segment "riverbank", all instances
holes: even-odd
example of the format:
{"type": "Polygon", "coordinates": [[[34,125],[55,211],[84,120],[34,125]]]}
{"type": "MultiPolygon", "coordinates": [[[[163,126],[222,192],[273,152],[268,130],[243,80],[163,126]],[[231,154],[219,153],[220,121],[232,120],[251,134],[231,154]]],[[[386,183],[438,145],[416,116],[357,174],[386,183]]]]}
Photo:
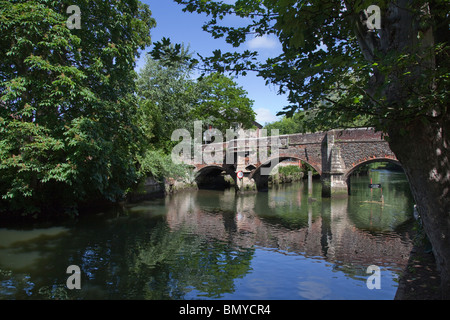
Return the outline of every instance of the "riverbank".
{"type": "Polygon", "coordinates": [[[412,251],[409,259],[408,264],[400,278],[399,285],[395,298],[395,300],[441,300],[440,285],[440,277],[436,265],[435,259],[432,253],[429,253],[425,245],[416,245],[412,251]]]}

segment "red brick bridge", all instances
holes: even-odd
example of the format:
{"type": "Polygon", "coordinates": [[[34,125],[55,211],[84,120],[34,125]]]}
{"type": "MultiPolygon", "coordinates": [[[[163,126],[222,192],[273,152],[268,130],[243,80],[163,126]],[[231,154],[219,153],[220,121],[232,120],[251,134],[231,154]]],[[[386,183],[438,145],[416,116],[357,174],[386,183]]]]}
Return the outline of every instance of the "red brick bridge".
{"type": "Polygon", "coordinates": [[[223,153],[214,153],[216,161],[202,159],[201,163],[194,164],[197,182],[211,175],[228,174],[234,179],[238,190],[254,189],[261,190],[267,187],[269,172],[275,165],[284,160],[289,159],[300,160],[309,164],[320,174],[322,183],[322,196],[327,197],[335,194],[348,192],[348,183],[351,173],[360,166],[377,161],[388,161],[400,164],[390,148],[382,133],[372,128],[354,128],[350,129],[338,129],[322,132],[284,135],[231,140],[221,143],[202,145],[203,153],[222,147],[223,153]],[[237,173],[241,171],[243,178],[237,178],[237,173]]]}

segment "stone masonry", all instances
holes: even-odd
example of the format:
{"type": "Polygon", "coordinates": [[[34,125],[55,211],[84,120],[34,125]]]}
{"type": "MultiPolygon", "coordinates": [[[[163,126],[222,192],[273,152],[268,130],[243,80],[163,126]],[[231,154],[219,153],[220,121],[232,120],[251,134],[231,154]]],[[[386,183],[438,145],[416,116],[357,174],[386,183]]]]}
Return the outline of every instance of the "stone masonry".
{"type": "MultiPolygon", "coordinates": [[[[232,140],[216,145],[215,147],[223,148],[223,161],[217,161],[213,163],[206,163],[194,164],[197,178],[215,172],[215,174],[222,172],[231,175],[236,182],[236,187],[239,191],[256,189],[261,191],[267,187],[268,177],[267,172],[279,162],[288,159],[302,160],[310,165],[321,175],[322,187],[322,196],[327,197],[337,194],[348,194],[348,180],[351,173],[359,166],[373,161],[389,161],[399,163],[381,132],[377,132],[372,128],[354,128],[352,129],[337,129],[324,132],[284,135],[241,140],[232,140]],[[241,170],[244,178],[240,179],[236,175],[241,170]]],[[[214,145],[204,145],[202,150],[213,147],[214,145]]]]}

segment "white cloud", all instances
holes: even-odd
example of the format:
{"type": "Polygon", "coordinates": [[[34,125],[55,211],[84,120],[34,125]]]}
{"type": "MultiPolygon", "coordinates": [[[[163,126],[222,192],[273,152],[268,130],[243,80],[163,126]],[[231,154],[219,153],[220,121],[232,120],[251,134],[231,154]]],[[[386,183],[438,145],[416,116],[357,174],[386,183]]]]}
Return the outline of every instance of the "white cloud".
{"type": "Polygon", "coordinates": [[[266,108],[257,108],[259,109],[255,109],[256,117],[256,121],[262,125],[265,125],[266,123],[273,122],[279,120],[279,118],[270,110],[266,108]]]}
{"type": "Polygon", "coordinates": [[[271,36],[265,35],[261,36],[259,36],[252,39],[246,42],[246,44],[248,48],[253,50],[260,49],[272,49],[276,48],[280,45],[279,41],[275,38],[271,36]]]}

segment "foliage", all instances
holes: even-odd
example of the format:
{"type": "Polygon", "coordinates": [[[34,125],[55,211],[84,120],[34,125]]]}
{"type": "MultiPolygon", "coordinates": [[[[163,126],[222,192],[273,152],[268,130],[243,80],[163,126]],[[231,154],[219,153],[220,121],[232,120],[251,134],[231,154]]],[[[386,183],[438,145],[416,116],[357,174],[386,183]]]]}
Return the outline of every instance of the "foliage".
{"type": "Polygon", "coordinates": [[[95,199],[114,201],[120,199],[137,177],[134,159],[138,146],[139,131],[133,122],[137,111],[134,95],[135,61],[138,51],[150,43],[149,29],[154,25],[149,9],[138,1],[132,0],[111,3],[103,1],[63,1],[40,0],[36,1],[0,1],[0,202],[2,211],[27,213],[42,212],[61,212],[75,207],[78,203],[95,199]],[[66,9],[70,5],[78,5],[82,14],[81,29],[68,29],[66,9]]]}
{"type": "Polygon", "coordinates": [[[354,118],[348,121],[344,121],[340,119],[331,118],[327,119],[321,119],[317,110],[308,110],[306,111],[299,111],[295,113],[291,117],[284,115],[281,120],[276,121],[269,123],[264,126],[265,129],[278,129],[281,134],[291,134],[307,132],[311,130],[316,131],[325,131],[336,128],[365,127],[370,126],[370,117],[358,115],[354,118]]]}
{"type": "Polygon", "coordinates": [[[203,120],[208,124],[219,130],[224,134],[230,127],[232,123],[238,123],[242,128],[247,129],[252,128],[255,120],[255,113],[252,108],[254,102],[247,97],[247,93],[243,88],[238,86],[231,78],[219,73],[212,73],[198,82],[200,94],[198,104],[193,107],[191,114],[194,119],[203,120]]]}
{"type": "Polygon", "coordinates": [[[305,119],[312,131],[324,124],[328,127],[352,122],[363,115],[365,124],[385,129],[392,123],[406,123],[419,116],[425,121],[431,121],[430,112],[439,115],[445,114],[448,82],[448,16],[444,0],[431,1],[431,13],[424,8],[425,1],[401,1],[413,18],[409,25],[416,32],[415,39],[409,45],[399,42],[402,35],[394,39],[388,37],[389,19],[400,19],[395,5],[389,1],[377,2],[382,11],[383,30],[368,30],[366,9],[373,2],[364,0],[358,1],[316,0],[305,2],[291,0],[237,1],[232,4],[222,2],[195,0],[174,0],[184,6],[184,11],[208,14],[211,18],[202,28],[216,38],[225,37],[226,41],[236,47],[242,45],[249,35],[275,34],[283,46],[283,53],[260,64],[256,58],[257,52],[231,53],[213,52],[212,56],[202,59],[208,70],[233,71],[239,74],[251,70],[256,71],[270,83],[278,85],[280,93],[288,93],[290,104],[280,114],[291,116],[298,110],[313,110],[316,116],[305,119]],[[227,16],[235,16],[243,19],[245,26],[235,27],[219,24],[227,16]],[[430,40],[430,26],[436,30],[434,42],[430,40]],[[396,99],[387,96],[394,91],[396,99]]]}
{"type": "Polygon", "coordinates": [[[146,64],[140,72],[137,81],[137,92],[140,102],[140,117],[143,128],[146,128],[145,133],[148,140],[147,142],[155,148],[160,149],[167,153],[171,150],[174,145],[171,139],[172,132],[176,129],[185,128],[189,129],[193,128],[192,122],[188,115],[191,112],[192,106],[197,101],[198,93],[196,82],[191,79],[192,73],[192,69],[182,61],[183,57],[190,57],[189,49],[183,47],[180,53],[180,60],[169,63],[165,56],[156,61],[151,55],[146,55],[146,64]]]}
{"type": "Polygon", "coordinates": [[[301,175],[302,171],[300,167],[293,165],[288,165],[286,166],[280,166],[278,170],[279,173],[288,176],[297,176],[301,177],[301,175]]]}
{"type": "Polygon", "coordinates": [[[301,113],[297,113],[292,116],[294,117],[290,117],[282,116],[284,117],[280,120],[269,123],[264,126],[264,129],[270,130],[277,129],[279,130],[279,134],[283,135],[286,134],[293,134],[298,133],[306,131],[302,122],[303,114],[301,113]]]}
{"type": "Polygon", "coordinates": [[[166,154],[160,149],[156,150],[148,149],[142,156],[138,156],[138,161],[140,165],[139,172],[140,176],[143,178],[150,176],[160,180],[164,178],[187,178],[190,168],[186,165],[180,164],[176,164],[172,162],[171,155],[166,154]]]}
{"type": "Polygon", "coordinates": [[[192,53],[183,45],[170,43],[165,37],[161,42],[156,42],[153,49],[147,56],[146,64],[139,74],[137,82],[138,94],[140,101],[140,116],[142,120],[142,127],[150,145],[167,153],[171,151],[176,142],[171,141],[171,135],[174,130],[183,128],[189,130],[193,134],[193,124],[195,120],[202,120],[205,126],[211,126],[224,132],[231,127],[232,123],[239,123],[245,128],[251,128],[255,119],[255,114],[252,108],[253,102],[246,96],[247,92],[236,84],[230,77],[217,73],[213,73],[205,77],[194,79],[193,74],[196,60],[192,58],[192,53]]]}

